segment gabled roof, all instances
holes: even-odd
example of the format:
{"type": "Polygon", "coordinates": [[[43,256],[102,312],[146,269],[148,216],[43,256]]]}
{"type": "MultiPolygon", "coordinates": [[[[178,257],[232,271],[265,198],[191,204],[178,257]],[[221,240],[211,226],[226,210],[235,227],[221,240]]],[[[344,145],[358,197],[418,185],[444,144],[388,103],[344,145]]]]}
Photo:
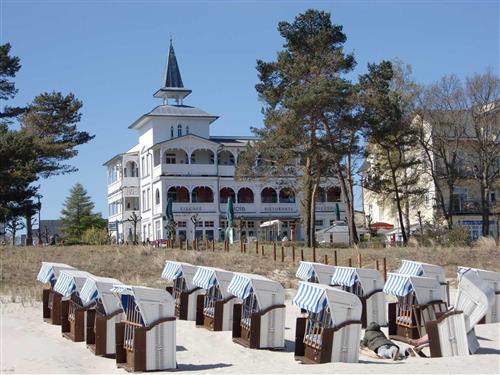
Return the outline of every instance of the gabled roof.
{"type": "Polygon", "coordinates": [[[164,117],[174,117],[197,118],[208,119],[210,124],[211,123],[220,117],[218,116],[211,115],[204,111],[198,108],[190,106],[184,105],[172,105],[164,104],[156,107],[151,111],[149,113],[145,114],[131,124],[128,128],[131,129],[140,127],[146,119],[157,116],[164,117]]]}

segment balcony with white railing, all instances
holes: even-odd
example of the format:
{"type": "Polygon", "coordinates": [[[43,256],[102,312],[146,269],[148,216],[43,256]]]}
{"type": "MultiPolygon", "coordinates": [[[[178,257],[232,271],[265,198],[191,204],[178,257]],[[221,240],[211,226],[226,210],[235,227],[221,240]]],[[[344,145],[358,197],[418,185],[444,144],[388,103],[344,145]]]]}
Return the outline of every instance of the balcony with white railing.
{"type": "Polygon", "coordinates": [[[184,214],[208,213],[218,213],[217,207],[215,203],[173,203],[172,207],[173,213],[184,214]]]}
{"type": "Polygon", "coordinates": [[[122,178],[115,181],[109,184],[108,185],[108,194],[111,194],[117,191],[122,188],[133,187],[139,187],[139,178],[137,177],[122,177],[122,178]]]}
{"type": "Polygon", "coordinates": [[[235,175],[236,167],[233,165],[219,165],[218,168],[220,177],[221,176],[233,176],[235,175]]]}

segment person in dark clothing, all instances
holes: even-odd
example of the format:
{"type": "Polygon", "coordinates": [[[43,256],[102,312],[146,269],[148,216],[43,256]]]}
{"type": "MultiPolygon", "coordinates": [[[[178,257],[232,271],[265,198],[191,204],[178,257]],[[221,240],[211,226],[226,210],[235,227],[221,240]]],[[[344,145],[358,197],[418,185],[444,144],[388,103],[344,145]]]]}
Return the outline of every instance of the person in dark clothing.
{"type": "Polygon", "coordinates": [[[381,330],[379,325],[375,322],[371,322],[366,329],[364,337],[361,343],[362,345],[375,352],[379,357],[397,360],[405,356],[401,356],[399,347],[389,340],[381,330]]]}

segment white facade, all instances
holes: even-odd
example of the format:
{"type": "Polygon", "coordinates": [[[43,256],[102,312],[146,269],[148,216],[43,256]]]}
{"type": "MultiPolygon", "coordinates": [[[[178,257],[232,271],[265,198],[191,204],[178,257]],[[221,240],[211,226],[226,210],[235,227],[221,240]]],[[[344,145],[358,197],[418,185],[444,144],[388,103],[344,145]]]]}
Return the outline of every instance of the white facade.
{"type": "MultiPolygon", "coordinates": [[[[168,199],[172,197],[174,219],[177,225],[177,238],[189,239],[202,238],[222,240],[224,235],[227,199],[230,195],[233,199],[236,224],[235,234],[247,238],[259,238],[274,239],[286,235],[288,239],[302,239],[302,230],[300,226],[300,210],[298,193],[292,189],[296,184],[295,178],[240,180],[234,178],[239,155],[247,146],[248,142],[257,141],[252,137],[211,136],[211,127],[217,118],[197,108],[183,104],[183,99],[191,92],[183,87],[172,47],[170,52],[165,85],[154,96],[163,98],[164,103],[138,119],[129,128],[138,131],[138,144],[128,152],[118,156],[105,163],[108,169],[108,201],[110,209],[109,219],[112,236],[117,236],[114,222],[118,222],[118,240],[130,242],[132,238],[132,224],[126,221],[134,210],[141,219],[138,229],[141,241],[166,239],[165,223],[163,219],[168,199]],[[261,223],[273,219],[281,219],[280,233],[258,228],[261,223]],[[176,104],[169,104],[168,99],[174,99],[176,104]]],[[[340,208],[342,219],[345,215],[345,208],[340,198],[340,190],[332,180],[324,183],[319,195],[316,210],[317,229],[330,226],[336,217],[336,203],[340,208]]]]}

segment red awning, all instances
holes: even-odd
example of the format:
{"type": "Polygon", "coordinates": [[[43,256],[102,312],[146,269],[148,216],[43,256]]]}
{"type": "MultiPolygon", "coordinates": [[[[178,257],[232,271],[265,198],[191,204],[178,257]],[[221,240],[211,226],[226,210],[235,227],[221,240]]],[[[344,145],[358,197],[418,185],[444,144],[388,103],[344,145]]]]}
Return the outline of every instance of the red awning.
{"type": "Polygon", "coordinates": [[[388,229],[386,230],[393,229],[394,227],[394,225],[387,223],[381,222],[377,222],[370,225],[371,230],[372,229],[378,229],[376,230],[383,229],[388,229]]]}

